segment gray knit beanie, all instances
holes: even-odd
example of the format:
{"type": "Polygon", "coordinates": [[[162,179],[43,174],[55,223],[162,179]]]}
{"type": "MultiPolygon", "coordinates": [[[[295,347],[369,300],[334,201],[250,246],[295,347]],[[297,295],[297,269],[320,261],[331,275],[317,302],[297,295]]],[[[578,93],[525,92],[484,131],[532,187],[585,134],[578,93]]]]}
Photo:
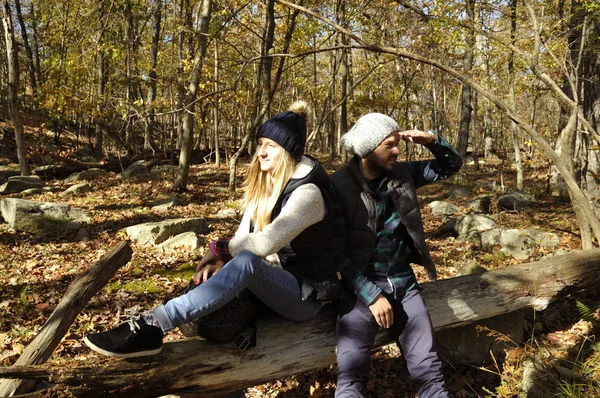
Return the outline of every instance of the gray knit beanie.
{"type": "Polygon", "coordinates": [[[398,131],[399,127],[395,120],[388,116],[380,113],[370,113],[361,117],[348,132],[341,137],[340,142],[347,151],[357,155],[362,158],[366,156],[370,153],[387,137],[394,131],[398,131]]]}

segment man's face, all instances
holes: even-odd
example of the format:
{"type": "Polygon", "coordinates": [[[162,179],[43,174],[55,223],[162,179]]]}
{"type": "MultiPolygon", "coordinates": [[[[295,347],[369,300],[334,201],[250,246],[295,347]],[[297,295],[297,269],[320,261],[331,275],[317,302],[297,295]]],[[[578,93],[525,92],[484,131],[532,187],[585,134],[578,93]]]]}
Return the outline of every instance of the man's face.
{"type": "Polygon", "coordinates": [[[365,158],[365,165],[369,170],[369,172],[377,175],[391,171],[399,156],[399,150],[398,146],[400,139],[398,132],[393,132],[388,136],[365,158]]]}

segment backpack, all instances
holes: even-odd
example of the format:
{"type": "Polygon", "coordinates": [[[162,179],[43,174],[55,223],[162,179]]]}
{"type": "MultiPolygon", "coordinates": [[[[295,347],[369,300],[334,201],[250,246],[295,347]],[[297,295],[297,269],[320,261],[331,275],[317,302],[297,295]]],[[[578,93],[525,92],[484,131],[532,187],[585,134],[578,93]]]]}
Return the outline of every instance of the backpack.
{"type": "MultiPolygon", "coordinates": [[[[256,328],[252,323],[257,313],[260,301],[250,290],[246,289],[239,293],[236,297],[226,304],[218,309],[206,315],[192,321],[179,325],[180,331],[187,337],[199,336],[214,343],[223,344],[232,342],[242,350],[256,346],[256,328]]],[[[197,286],[192,279],[185,291],[186,293],[197,286]]]]}

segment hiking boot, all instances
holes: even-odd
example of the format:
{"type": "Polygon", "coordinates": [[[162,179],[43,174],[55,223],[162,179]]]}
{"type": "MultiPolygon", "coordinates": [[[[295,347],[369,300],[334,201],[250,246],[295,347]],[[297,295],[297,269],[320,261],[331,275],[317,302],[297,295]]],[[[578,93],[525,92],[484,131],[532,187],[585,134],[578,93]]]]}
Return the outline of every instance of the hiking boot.
{"type": "Polygon", "coordinates": [[[87,346],[98,353],[111,357],[124,358],[140,357],[159,354],[162,349],[162,343],[163,333],[160,327],[147,324],[140,315],[122,323],[117,327],[105,332],[90,334],[84,340],[87,346]]]}

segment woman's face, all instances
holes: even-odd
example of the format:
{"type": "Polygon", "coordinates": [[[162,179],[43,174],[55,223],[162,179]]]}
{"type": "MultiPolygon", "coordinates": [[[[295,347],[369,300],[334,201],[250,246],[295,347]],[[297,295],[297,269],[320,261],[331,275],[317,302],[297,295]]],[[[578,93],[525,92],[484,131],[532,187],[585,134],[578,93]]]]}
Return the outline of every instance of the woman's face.
{"type": "Polygon", "coordinates": [[[274,141],[264,137],[258,139],[257,157],[260,163],[260,167],[262,171],[267,172],[272,172],[276,167],[279,163],[285,149],[278,144],[274,141]]]}

